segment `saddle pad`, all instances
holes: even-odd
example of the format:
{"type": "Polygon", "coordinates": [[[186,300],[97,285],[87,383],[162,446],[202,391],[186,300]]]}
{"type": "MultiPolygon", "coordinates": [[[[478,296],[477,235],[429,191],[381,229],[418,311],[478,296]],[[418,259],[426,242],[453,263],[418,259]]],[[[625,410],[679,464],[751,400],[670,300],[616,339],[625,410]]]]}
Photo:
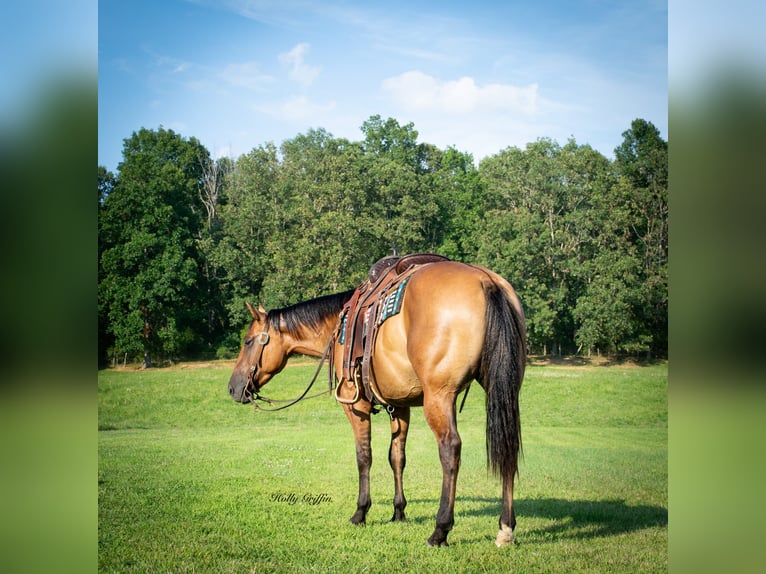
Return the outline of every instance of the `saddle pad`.
{"type": "Polygon", "coordinates": [[[338,343],[342,345],[345,344],[346,334],[347,321],[348,313],[344,311],[342,323],[340,330],[340,334],[339,338],[338,343]]]}
{"type": "Polygon", "coordinates": [[[397,287],[397,288],[386,296],[381,309],[377,323],[379,326],[387,319],[399,313],[402,305],[405,288],[411,277],[411,275],[403,280],[397,287]]]}

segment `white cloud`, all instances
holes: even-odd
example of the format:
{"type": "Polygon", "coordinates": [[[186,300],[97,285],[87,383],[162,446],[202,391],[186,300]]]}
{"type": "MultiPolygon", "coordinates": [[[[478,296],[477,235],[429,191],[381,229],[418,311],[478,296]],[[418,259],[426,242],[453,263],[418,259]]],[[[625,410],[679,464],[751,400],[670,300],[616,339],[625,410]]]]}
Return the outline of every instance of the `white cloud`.
{"type": "Polygon", "coordinates": [[[230,84],[237,87],[241,87],[256,91],[263,91],[265,87],[273,82],[273,77],[260,71],[257,63],[253,62],[247,62],[236,64],[230,64],[225,67],[221,73],[222,78],[230,84]]]}
{"type": "Polygon", "coordinates": [[[309,49],[308,43],[300,43],[294,47],[290,52],[279,54],[279,62],[290,68],[289,74],[290,78],[304,86],[308,86],[312,84],[319,75],[321,71],[320,67],[308,65],[304,62],[304,58],[309,49]]]}
{"type": "Polygon", "coordinates": [[[518,87],[506,84],[488,84],[484,86],[477,85],[474,79],[466,76],[457,80],[441,81],[419,71],[410,71],[397,76],[385,79],[382,83],[383,90],[402,108],[409,111],[424,110],[453,114],[463,114],[490,109],[520,112],[528,116],[538,111],[538,85],[534,83],[524,87],[518,87]]]}

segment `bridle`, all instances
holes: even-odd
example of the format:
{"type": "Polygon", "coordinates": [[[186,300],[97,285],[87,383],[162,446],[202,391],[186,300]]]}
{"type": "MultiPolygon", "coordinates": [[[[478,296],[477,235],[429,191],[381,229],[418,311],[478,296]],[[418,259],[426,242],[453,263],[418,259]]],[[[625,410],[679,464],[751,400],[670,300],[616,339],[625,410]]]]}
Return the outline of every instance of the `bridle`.
{"type": "Polygon", "coordinates": [[[270,342],[270,334],[266,331],[261,331],[253,341],[259,345],[257,348],[255,360],[253,364],[250,368],[247,384],[243,390],[243,398],[247,398],[251,400],[256,400],[259,396],[258,392],[259,388],[257,381],[257,377],[258,371],[261,365],[262,357],[265,347],[270,342]],[[254,390],[254,396],[250,391],[251,386],[254,390]]]}
{"type": "MultiPolygon", "coordinates": [[[[342,322],[340,317],[331,335],[315,372],[308,386],[300,396],[291,400],[281,400],[264,397],[260,395],[257,380],[257,375],[260,367],[265,346],[270,342],[270,334],[266,331],[260,332],[254,340],[259,346],[256,351],[255,361],[250,368],[247,384],[243,390],[242,397],[251,400],[255,409],[270,412],[285,409],[303,400],[317,397],[326,394],[331,393],[334,380],[331,372],[329,386],[326,391],[307,396],[308,392],[316,381],[323,365],[327,359],[335,342],[337,330],[342,322]],[[264,402],[270,405],[277,403],[286,403],[274,408],[265,408],[258,405],[256,401],[264,402]],[[255,390],[250,392],[251,387],[255,390]]],[[[332,370],[332,362],[329,369],[332,370]]]]}

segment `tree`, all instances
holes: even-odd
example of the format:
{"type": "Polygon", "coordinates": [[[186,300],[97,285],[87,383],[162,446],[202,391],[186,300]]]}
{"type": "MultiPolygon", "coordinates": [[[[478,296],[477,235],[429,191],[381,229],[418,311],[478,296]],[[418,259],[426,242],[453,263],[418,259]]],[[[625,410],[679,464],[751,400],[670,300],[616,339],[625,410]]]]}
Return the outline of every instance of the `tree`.
{"type": "MultiPolygon", "coordinates": [[[[529,343],[534,352],[574,353],[581,343],[578,338],[582,316],[574,313],[579,301],[587,292],[594,261],[601,247],[593,242],[603,226],[597,218],[610,214],[594,209],[595,202],[609,191],[614,183],[611,164],[604,156],[590,147],[571,140],[563,147],[550,139],[541,139],[522,148],[510,148],[483,161],[478,169],[485,183],[483,227],[477,234],[478,245],[477,260],[503,274],[513,282],[522,299],[527,315],[529,343]]],[[[616,309],[598,317],[605,322],[616,320],[616,309]]]]}
{"type": "Polygon", "coordinates": [[[115,183],[115,177],[113,173],[109,171],[103,166],[98,166],[98,203],[100,208],[106,198],[114,187],[115,183]]]}
{"type": "Polygon", "coordinates": [[[100,301],[107,310],[110,332],[115,338],[115,353],[126,354],[132,358],[156,356],[174,358],[200,344],[199,330],[207,319],[200,310],[200,294],[196,287],[200,277],[200,257],[197,246],[203,220],[199,192],[203,174],[199,158],[208,158],[208,152],[195,138],[185,139],[171,130],[160,128],[156,130],[141,129],[125,141],[117,181],[105,199],[100,214],[100,226],[106,247],[101,255],[100,301]]]}
{"type": "Polygon", "coordinates": [[[615,150],[615,164],[623,186],[630,190],[628,206],[631,216],[630,226],[632,235],[631,240],[636,247],[636,253],[642,265],[638,279],[643,287],[635,312],[644,329],[642,337],[646,342],[640,349],[664,355],[667,351],[668,287],[667,265],[668,261],[668,147],[655,126],[646,120],[636,119],[631,124],[631,128],[623,133],[623,141],[615,150]]]}
{"type": "Polygon", "coordinates": [[[472,155],[419,142],[415,126],[374,115],[361,125],[363,140],[355,142],[335,137],[323,129],[312,129],[282,143],[262,145],[236,159],[212,160],[202,144],[164,129],[139,131],[126,141],[117,177],[99,166],[99,356],[108,345],[121,356],[140,357],[143,353],[171,357],[239,346],[239,329],[247,320],[245,300],[274,307],[358,285],[374,260],[394,252],[438,252],[455,259],[487,265],[513,282],[526,309],[530,350],[539,353],[667,353],[667,145],[648,121],[635,120],[611,162],[589,146],[542,138],[521,148],[510,147],[474,166],[472,155]]]}
{"type": "Polygon", "coordinates": [[[227,306],[230,320],[238,324],[246,319],[245,301],[260,294],[263,279],[272,269],[264,248],[269,238],[280,233],[280,202],[276,195],[280,168],[276,147],[269,142],[240,156],[234,164],[223,190],[223,202],[220,213],[223,236],[216,254],[217,262],[224,271],[225,277],[224,299],[227,306]]]}
{"type": "Polygon", "coordinates": [[[488,184],[486,229],[479,243],[479,261],[509,278],[523,299],[527,316],[529,344],[531,348],[544,353],[563,343],[556,329],[557,317],[566,310],[560,304],[565,288],[558,263],[561,258],[558,248],[558,218],[562,215],[563,177],[559,159],[561,147],[551,140],[539,140],[526,146],[525,150],[510,148],[482,162],[479,169],[488,184]]]}
{"type": "Polygon", "coordinates": [[[276,304],[292,303],[300,299],[346,289],[361,281],[370,253],[375,254],[375,232],[369,209],[371,201],[365,182],[365,166],[359,144],[336,138],[324,130],[311,130],[282,143],[283,158],[275,196],[278,200],[279,232],[270,237],[265,247],[275,269],[264,284],[265,295],[276,304]]]}
{"type": "Polygon", "coordinates": [[[411,122],[402,126],[393,117],[383,121],[380,115],[373,115],[361,125],[361,130],[364,135],[363,148],[365,153],[380,157],[388,157],[400,164],[416,170],[420,167],[420,150],[417,142],[418,132],[414,128],[414,124],[411,122]]]}
{"type": "Polygon", "coordinates": [[[222,293],[223,270],[218,259],[219,246],[224,236],[218,212],[223,202],[223,190],[234,169],[232,160],[226,157],[214,160],[208,156],[201,156],[199,160],[202,173],[202,178],[198,189],[200,202],[204,206],[206,218],[200,230],[200,235],[197,239],[197,246],[200,256],[200,277],[198,289],[206,294],[203,301],[206,313],[207,332],[202,333],[209,347],[219,346],[220,339],[225,338],[228,330],[228,320],[224,302],[221,297],[222,293]]]}
{"type": "MultiPolygon", "coordinates": [[[[97,278],[99,287],[102,282],[102,272],[101,257],[103,252],[109,247],[102,231],[102,210],[106,199],[112,191],[116,182],[115,176],[103,166],[97,166],[98,176],[98,270],[97,278]]],[[[99,296],[98,307],[98,366],[104,366],[109,362],[108,349],[114,345],[114,336],[109,332],[108,319],[108,310],[103,298],[99,296]]]]}
{"type": "Polygon", "coordinates": [[[483,235],[484,215],[483,197],[485,192],[485,184],[474,164],[471,154],[460,152],[453,148],[449,148],[441,154],[439,163],[434,167],[431,184],[439,211],[432,227],[431,244],[435,246],[435,251],[452,259],[467,262],[475,261],[478,249],[478,238],[483,235]]]}
{"type": "Polygon", "coordinates": [[[199,188],[199,198],[205,209],[207,216],[207,228],[213,228],[217,223],[217,211],[219,204],[219,199],[225,180],[229,175],[233,169],[232,161],[227,158],[222,158],[216,161],[209,157],[209,155],[204,155],[199,158],[200,167],[202,172],[202,179],[199,188]]]}
{"type": "Polygon", "coordinates": [[[435,147],[417,143],[418,134],[412,123],[402,126],[392,117],[383,122],[376,114],[364,122],[361,129],[365,136],[363,144],[366,179],[371,200],[367,207],[371,212],[375,233],[381,240],[380,256],[397,252],[401,253],[432,250],[436,245],[430,241],[432,223],[438,216],[439,208],[429,174],[434,171],[434,166],[438,165],[441,154],[435,147]]]}

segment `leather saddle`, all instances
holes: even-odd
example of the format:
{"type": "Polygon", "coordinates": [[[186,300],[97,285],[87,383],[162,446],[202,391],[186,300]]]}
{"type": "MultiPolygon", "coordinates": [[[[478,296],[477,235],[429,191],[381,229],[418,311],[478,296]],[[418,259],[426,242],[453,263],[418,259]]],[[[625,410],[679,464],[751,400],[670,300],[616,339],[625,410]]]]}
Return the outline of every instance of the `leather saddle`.
{"type": "Polygon", "coordinates": [[[406,283],[415,272],[422,267],[436,262],[449,261],[446,257],[433,254],[417,253],[400,257],[394,256],[384,257],[371,266],[368,276],[356,289],[342,311],[342,320],[339,328],[338,339],[343,346],[342,377],[338,387],[347,381],[356,386],[357,394],[353,401],[340,400],[336,389],[336,399],[342,402],[357,402],[360,388],[367,399],[374,404],[388,405],[384,397],[380,396],[371,369],[371,360],[378,329],[382,323],[390,314],[385,313],[386,302],[390,295],[397,292],[402,293],[406,283]]]}

